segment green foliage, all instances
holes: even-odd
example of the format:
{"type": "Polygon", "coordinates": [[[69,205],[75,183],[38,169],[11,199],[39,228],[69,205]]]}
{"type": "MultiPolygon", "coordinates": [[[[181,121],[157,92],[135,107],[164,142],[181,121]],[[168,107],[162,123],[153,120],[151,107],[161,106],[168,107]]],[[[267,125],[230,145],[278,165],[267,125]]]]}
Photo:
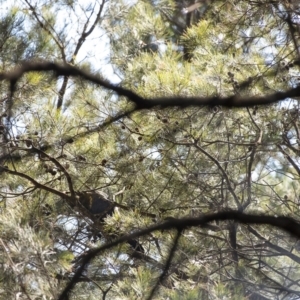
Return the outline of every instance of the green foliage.
{"type": "MultiPolygon", "coordinates": [[[[9,299],[57,299],[80,266],[85,253],[115,239],[169,218],[182,218],[239,209],[246,213],[290,216],[299,221],[299,125],[299,104],[297,99],[288,99],[279,104],[239,109],[226,109],[222,107],[157,108],[124,113],[134,109],[133,103],[80,78],[58,78],[48,72],[29,72],[18,81],[13,97],[9,98],[8,83],[1,84],[0,118],[1,160],[0,211],[0,295],[9,299]],[[95,217],[81,201],[78,195],[71,199],[72,190],[78,192],[102,190],[120,206],[116,212],[95,217]],[[62,94],[62,106],[56,105],[62,94]]],[[[298,85],[298,27],[287,19],[284,10],[297,20],[298,16],[297,4],[280,1],[204,1],[189,14],[184,14],[182,1],[161,0],[157,1],[114,1],[101,7],[101,2],[59,1],[34,3],[30,1],[15,4],[1,17],[0,48],[1,69],[6,72],[29,58],[67,63],[105,78],[110,78],[109,69],[113,68],[120,84],[146,98],[179,96],[218,97],[249,97],[285,91],[298,85]],[[100,65],[108,47],[109,66],[100,65]]],[[[153,299],[254,299],[260,295],[268,299],[296,299],[299,295],[299,242],[281,231],[267,226],[243,225],[221,220],[202,228],[190,227],[182,232],[170,265],[153,299]]],[[[104,251],[88,264],[71,293],[70,299],[146,299],[163,271],[175,238],[174,231],[158,231],[130,241],[143,247],[144,253],[134,250],[131,244],[126,242],[104,251]]],[[[194,3],[186,0],[186,9],[194,3]]]]}

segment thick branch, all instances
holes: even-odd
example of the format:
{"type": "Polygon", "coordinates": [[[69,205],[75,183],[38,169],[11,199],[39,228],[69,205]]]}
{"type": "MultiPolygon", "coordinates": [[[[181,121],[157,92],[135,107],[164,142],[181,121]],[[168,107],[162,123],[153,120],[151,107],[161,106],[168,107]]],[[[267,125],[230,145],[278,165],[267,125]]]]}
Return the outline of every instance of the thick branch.
{"type": "Polygon", "coordinates": [[[270,225],[283,230],[299,238],[300,238],[300,224],[292,218],[286,217],[278,217],[262,215],[246,214],[235,211],[230,211],[228,212],[224,212],[207,215],[202,217],[194,218],[172,219],[167,221],[136,232],[128,235],[123,236],[110,243],[108,243],[98,248],[90,250],[82,260],[82,265],[80,266],[72,279],[63,291],[59,297],[58,300],[68,299],[68,295],[73,288],[85,269],[87,264],[98,255],[105,250],[109,249],[119,244],[148,234],[154,231],[174,229],[183,230],[188,227],[198,226],[202,226],[210,222],[215,221],[233,220],[243,224],[259,224],[270,225]]]}
{"type": "Polygon", "coordinates": [[[111,83],[109,81],[105,80],[99,75],[95,75],[70,65],[65,64],[61,64],[43,61],[27,61],[14,69],[13,71],[0,73],[0,80],[7,80],[11,82],[12,90],[14,90],[16,84],[23,74],[33,71],[53,71],[57,77],[60,76],[68,76],[79,77],[110,90],[116,92],[119,96],[123,96],[137,105],[136,110],[141,109],[148,109],[157,106],[164,108],[174,106],[180,107],[199,106],[205,105],[210,106],[222,105],[222,106],[231,108],[234,107],[247,107],[259,105],[265,105],[275,103],[289,98],[300,97],[300,86],[288,90],[284,92],[276,92],[272,94],[253,97],[243,97],[238,95],[234,95],[227,97],[221,97],[217,96],[209,97],[175,97],[153,98],[144,98],[130,90],[111,83]]]}

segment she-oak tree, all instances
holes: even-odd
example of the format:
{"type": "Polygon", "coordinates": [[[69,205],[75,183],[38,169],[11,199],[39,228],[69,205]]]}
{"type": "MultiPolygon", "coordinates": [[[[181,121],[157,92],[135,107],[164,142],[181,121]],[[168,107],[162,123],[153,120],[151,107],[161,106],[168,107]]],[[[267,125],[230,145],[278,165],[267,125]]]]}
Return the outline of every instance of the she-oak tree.
{"type": "Polygon", "coordinates": [[[256,1],[149,1],[40,1],[24,0],[13,3],[3,1],[0,36],[1,79],[0,124],[1,139],[0,168],[1,183],[0,246],[0,295],[9,299],[282,299],[299,299],[300,229],[299,221],[300,177],[299,64],[300,7],[297,1],[270,0],[256,1]],[[100,65],[99,57],[112,68],[119,84],[110,82],[100,65]]]}

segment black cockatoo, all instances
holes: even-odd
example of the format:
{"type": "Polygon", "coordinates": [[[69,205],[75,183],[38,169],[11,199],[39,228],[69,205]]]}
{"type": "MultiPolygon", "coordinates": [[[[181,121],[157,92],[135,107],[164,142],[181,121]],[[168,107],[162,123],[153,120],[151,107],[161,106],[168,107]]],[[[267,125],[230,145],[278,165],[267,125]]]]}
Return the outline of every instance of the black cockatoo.
{"type": "Polygon", "coordinates": [[[86,208],[93,216],[97,217],[101,220],[102,220],[106,217],[113,214],[116,204],[108,199],[108,197],[105,193],[101,192],[78,192],[76,193],[79,197],[79,204],[86,208]]]}
{"type": "MultiPolygon", "coordinates": [[[[99,191],[97,192],[78,192],[76,193],[79,197],[78,201],[80,206],[81,205],[88,210],[90,214],[91,214],[99,220],[102,221],[108,216],[110,216],[114,213],[116,208],[122,208],[128,210],[128,207],[121,205],[109,200],[107,195],[104,193],[99,191]]],[[[130,240],[127,242],[133,250],[141,253],[145,252],[141,244],[136,240],[130,240]]]]}

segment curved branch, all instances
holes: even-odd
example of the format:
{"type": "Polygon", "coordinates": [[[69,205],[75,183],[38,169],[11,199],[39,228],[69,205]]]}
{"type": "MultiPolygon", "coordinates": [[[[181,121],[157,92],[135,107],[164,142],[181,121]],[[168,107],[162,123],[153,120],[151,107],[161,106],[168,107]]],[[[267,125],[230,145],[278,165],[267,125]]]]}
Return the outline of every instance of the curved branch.
{"type": "Polygon", "coordinates": [[[24,178],[31,182],[35,187],[42,189],[59,196],[65,199],[68,198],[68,199],[71,198],[71,197],[62,192],[42,184],[36,181],[36,180],[29,176],[23,173],[11,170],[10,170],[7,168],[0,166],[0,172],[3,171],[4,171],[10,174],[19,176],[20,177],[24,178]]]}
{"type": "MultiPolygon", "coordinates": [[[[238,95],[234,95],[227,97],[221,97],[217,96],[209,97],[174,97],[152,98],[144,98],[130,90],[111,83],[100,76],[85,71],[73,66],[65,64],[61,64],[44,61],[26,61],[20,66],[9,72],[4,72],[0,73],[0,81],[7,80],[11,82],[11,90],[14,91],[16,82],[21,78],[23,74],[33,71],[53,71],[57,77],[60,76],[67,76],[80,77],[90,82],[98,85],[115,92],[120,96],[124,96],[130,101],[136,104],[136,110],[145,109],[149,109],[158,106],[162,108],[178,106],[177,107],[201,106],[205,105],[213,107],[213,106],[220,105],[230,108],[235,107],[247,107],[259,105],[265,105],[278,102],[289,98],[300,97],[300,86],[288,90],[284,92],[276,92],[272,94],[253,97],[243,97],[238,95]]],[[[300,61],[295,63],[300,65],[300,61]]]]}
{"type": "Polygon", "coordinates": [[[233,220],[243,224],[251,224],[270,225],[285,231],[296,237],[300,238],[300,224],[292,218],[286,217],[277,217],[264,215],[246,214],[236,211],[227,211],[195,218],[172,219],[162,223],[143,229],[131,234],[123,236],[110,243],[108,243],[98,248],[90,250],[82,260],[82,264],[78,269],[72,279],[62,292],[58,298],[60,300],[68,299],[68,295],[73,288],[89,262],[102,252],[128,240],[137,238],[159,230],[165,230],[176,229],[181,231],[189,227],[202,226],[210,222],[215,221],[233,220]]]}

